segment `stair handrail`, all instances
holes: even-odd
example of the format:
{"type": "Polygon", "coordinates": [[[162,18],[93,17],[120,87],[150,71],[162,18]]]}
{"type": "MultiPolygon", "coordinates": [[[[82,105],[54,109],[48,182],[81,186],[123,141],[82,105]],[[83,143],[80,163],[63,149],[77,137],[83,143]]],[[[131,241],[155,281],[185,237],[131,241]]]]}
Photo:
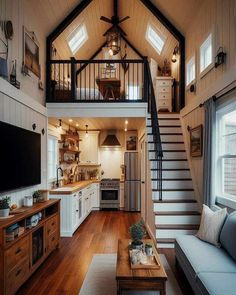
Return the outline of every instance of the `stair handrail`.
{"type": "Polygon", "coordinates": [[[152,79],[150,67],[148,62],[146,59],[145,63],[147,78],[147,82],[148,86],[147,87],[148,93],[147,98],[148,96],[148,112],[150,113],[151,117],[151,123],[152,129],[153,139],[155,154],[155,160],[157,160],[157,189],[159,193],[159,200],[162,201],[162,167],[163,153],[161,141],[160,126],[159,128],[158,115],[156,101],[154,89],[152,79]]]}

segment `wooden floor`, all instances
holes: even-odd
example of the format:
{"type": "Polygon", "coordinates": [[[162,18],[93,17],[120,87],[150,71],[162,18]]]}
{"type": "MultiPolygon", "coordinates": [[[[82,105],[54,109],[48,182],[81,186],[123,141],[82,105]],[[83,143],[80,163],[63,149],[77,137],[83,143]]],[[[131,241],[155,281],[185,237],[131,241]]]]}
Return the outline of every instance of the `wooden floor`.
{"type": "MultiPolygon", "coordinates": [[[[128,230],[129,226],[140,218],[139,213],[130,213],[115,211],[99,211],[97,212],[92,212],[76,232],[72,238],[62,238],[60,249],[54,251],[49,257],[31,277],[20,289],[17,294],[21,295],[25,294],[30,295],[58,294],[78,295],[91,261],[94,254],[99,253],[117,253],[117,240],[120,238],[129,238],[128,230]]],[[[183,295],[189,295],[193,294],[187,284],[185,279],[180,271],[175,268],[174,251],[171,249],[164,249],[159,251],[165,254],[168,261],[177,277],[180,281],[180,286],[183,291],[183,295]]]]}

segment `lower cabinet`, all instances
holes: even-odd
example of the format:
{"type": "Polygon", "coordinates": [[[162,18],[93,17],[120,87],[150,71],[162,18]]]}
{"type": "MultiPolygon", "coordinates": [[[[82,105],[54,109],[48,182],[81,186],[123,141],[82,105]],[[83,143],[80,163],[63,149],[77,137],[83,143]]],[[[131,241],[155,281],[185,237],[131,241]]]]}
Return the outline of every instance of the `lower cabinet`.
{"type": "Polygon", "coordinates": [[[67,195],[50,195],[50,199],[61,199],[61,237],[72,237],[73,234],[79,226],[85,219],[89,215],[92,210],[98,210],[100,206],[100,191],[98,182],[93,184],[89,185],[83,189],[70,195],[66,194],[67,195]]]}

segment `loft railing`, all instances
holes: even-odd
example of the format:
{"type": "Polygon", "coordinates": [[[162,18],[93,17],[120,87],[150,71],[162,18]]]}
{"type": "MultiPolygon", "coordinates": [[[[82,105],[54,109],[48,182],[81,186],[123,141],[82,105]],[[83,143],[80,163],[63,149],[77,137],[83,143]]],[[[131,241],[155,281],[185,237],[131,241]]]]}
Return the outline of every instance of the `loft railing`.
{"type": "Polygon", "coordinates": [[[148,63],[146,60],[145,65],[145,70],[147,74],[147,79],[148,79],[147,83],[148,91],[148,111],[151,116],[151,121],[153,140],[156,164],[156,179],[154,180],[156,183],[156,187],[159,195],[159,199],[161,202],[162,198],[162,167],[163,153],[161,141],[160,131],[158,119],[158,115],[156,101],[153,85],[152,80],[150,68],[148,63]]]}
{"type": "Polygon", "coordinates": [[[69,60],[51,60],[49,69],[50,73],[50,81],[47,81],[47,102],[129,102],[136,102],[147,101],[147,79],[144,67],[144,60],[133,59],[121,60],[77,60],[73,58],[69,60]]]}

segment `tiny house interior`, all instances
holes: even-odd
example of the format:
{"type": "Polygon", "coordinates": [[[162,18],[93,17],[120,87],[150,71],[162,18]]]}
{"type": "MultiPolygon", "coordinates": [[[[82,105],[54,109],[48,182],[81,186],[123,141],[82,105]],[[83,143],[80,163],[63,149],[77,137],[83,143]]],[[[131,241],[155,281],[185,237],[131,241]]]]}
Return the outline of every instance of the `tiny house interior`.
{"type": "Polygon", "coordinates": [[[231,0],[170,0],[66,0],[0,0],[0,123],[2,166],[0,173],[0,295],[27,294],[94,294],[233,295],[236,289],[235,235],[236,223],[235,211],[236,183],[236,70],[236,2],[231,0]]]}

